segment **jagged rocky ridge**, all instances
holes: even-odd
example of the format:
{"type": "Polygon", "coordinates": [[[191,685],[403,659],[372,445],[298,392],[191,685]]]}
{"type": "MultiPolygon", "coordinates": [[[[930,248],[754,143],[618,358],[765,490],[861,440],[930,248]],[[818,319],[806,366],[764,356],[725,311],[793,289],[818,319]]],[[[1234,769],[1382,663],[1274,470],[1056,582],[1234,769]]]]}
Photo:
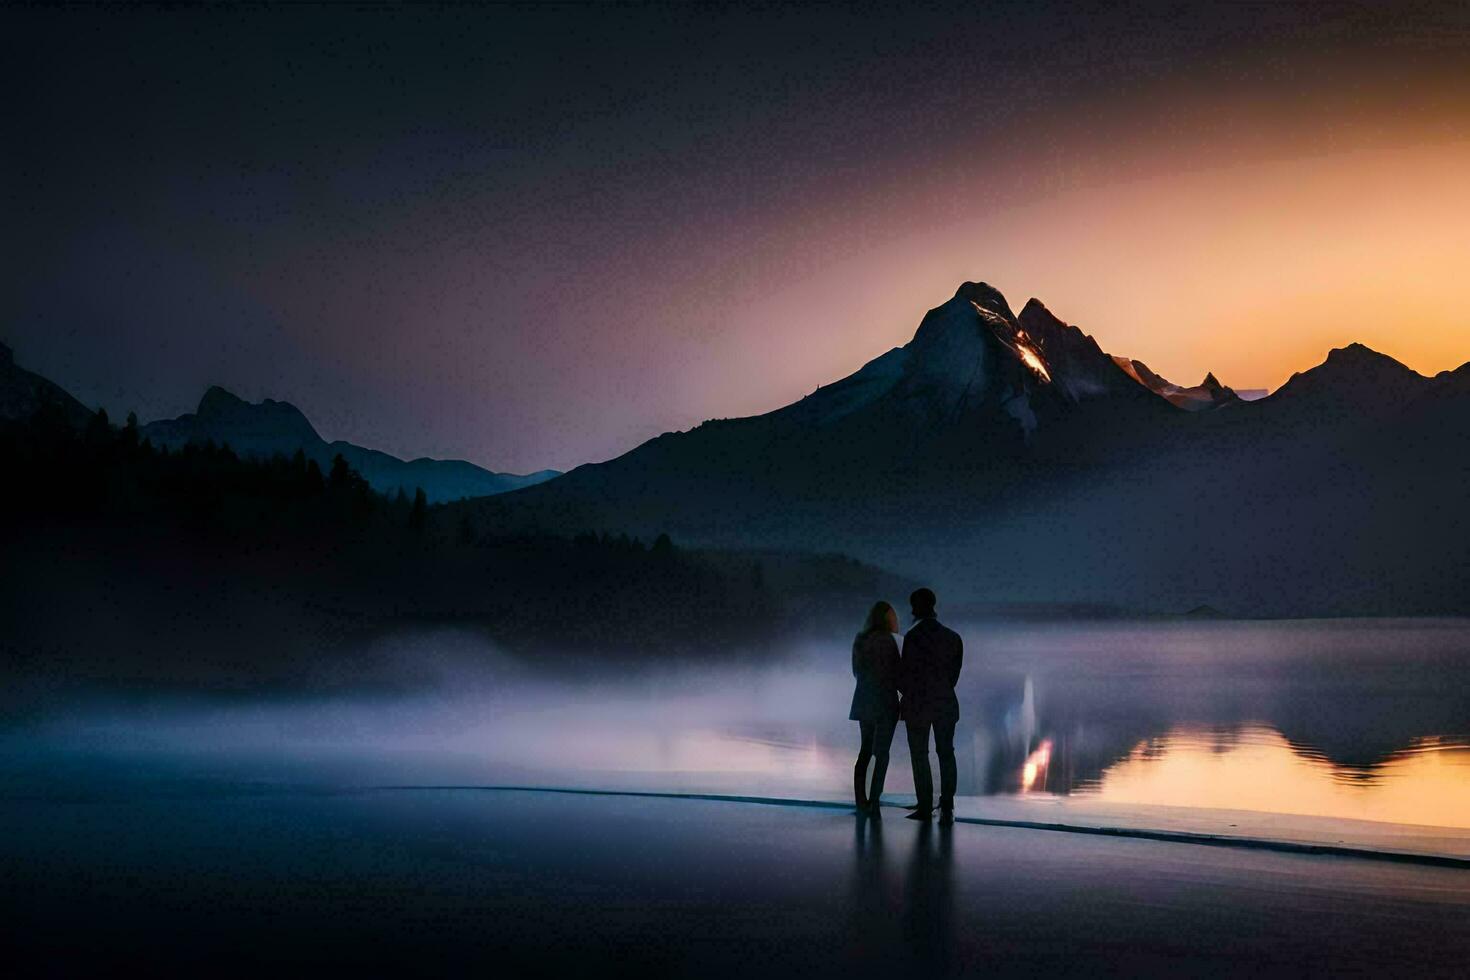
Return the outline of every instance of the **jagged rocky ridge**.
{"type": "MultiPolygon", "coordinates": [[[[197,413],[148,426],[144,434],[165,445],[213,438],[251,455],[302,450],[325,465],[339,451],[381,490],[424,486],[434,500],[477,497],[436,514],[445,530],[575,532],[609,528],[650,538],[664,531],[692,545],[842,551],[935,585],[960,601],[1017,607],[1056,604],[1176,613],[1206,604],[1228,615],[1470,613],[1470,521],[1464,505],[1470,485],[1470,365],[1429,378],[1359,344],[1343,347],[1260,401],[1227,400],[1219,411],[1184,411],[1034,299],[1015,315],[1000,292],[983,283],[967,283],[923,318],[912,340],[793,404],[761,416],[709,421],[687,432],[667,433],[607,463],[584,466],[555,480],[503,493],[466,462],[399,459],[345,443],[324,443],[301,413],[284,402],[248,404],[220,389],[207,393],[197,413]]],[[[0,406],[13,418],[49,404],[74,422],[85,422],[87,410],[54,384],[16,367],[6,350],[0,368],[0,406]]]]}
{"type": "Polygon", "coordinates": [[[1164,398],[1177,407],[1189,411],[1201,411],[1230,406],[1243,399],[1233,388],[1222,385],[1211,371],[1198,386],[1186,387],[1174,384],[1151,370],[1142,361],[1115,355],[1113,359],[1126,373],[1140,384],[1164,398]]]}
{"type": "Polygon", "coordinates": [[[708,544],[842,549],[979,603],[1105,603],[1130,611],[1178,613],[1206,603],[1231,616],[1470,612],[1470,520],[1463,505],[1470,487],[1470,365],[1429,379],[1358,344],[1343,348],[1264,399],[1245,402],[1208,377],[1201,393],[1217,411],[1186,411],[1033,299],[1015,316],[1001,293],[985,283],[964,283],[952,298],[925,314],[912,340],[791,405],[757,417],[709,421],[687,432],[665,434],[608,463],[583,466],[549,484],[455,507],[443,516],[501,527],[619,527],[708,544]]]}

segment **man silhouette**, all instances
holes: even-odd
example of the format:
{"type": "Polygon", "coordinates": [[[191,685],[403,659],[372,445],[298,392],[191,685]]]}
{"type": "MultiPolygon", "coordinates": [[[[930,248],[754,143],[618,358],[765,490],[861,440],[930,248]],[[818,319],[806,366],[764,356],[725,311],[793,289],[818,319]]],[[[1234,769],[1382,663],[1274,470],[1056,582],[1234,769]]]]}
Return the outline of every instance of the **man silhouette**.
{"type": "Polygon", "coordinates": [[[940,806],[942,824],[952,824],[957,775],[954,745],[954,734],[959,715],[959,705],[954,689],[961,671],[963,655],[962,642],[958,634],[939,623],[935,616],[936,596],[929,588],[920,588],[910,595],[911,612],[916,622],[905,635],[899,673],[899,687],[902,697],[901,713],[905,724],[917,797],[917,807],[910,819],[931,821],[933,812],[933,780],[929,757],[929,730],[933,729],[940,770],[940,806]]]}

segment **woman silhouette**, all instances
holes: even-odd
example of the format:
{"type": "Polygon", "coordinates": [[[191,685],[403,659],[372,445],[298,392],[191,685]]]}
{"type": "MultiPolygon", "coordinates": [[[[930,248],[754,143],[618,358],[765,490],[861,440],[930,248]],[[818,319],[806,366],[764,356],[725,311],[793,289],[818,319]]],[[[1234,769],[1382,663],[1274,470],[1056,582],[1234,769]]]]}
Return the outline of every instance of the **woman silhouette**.
{"type": "Polygon", "coordinates": [[[871,609],[862,629],[854,639],[852,647],[852,671],[856,681],[849,717],[860,724],[861,746],[854,770],[855,801],[858,813],[879,816],[880,800],[889,760],[889,750],[899,716],[899,700],[897,686],[900,658],[894,634],[898,628],[898,615],[888,603],[879,601],[871,609]],[[871,785],[868,789],[867,773],[870,760],[874,762],[871,785]]]}

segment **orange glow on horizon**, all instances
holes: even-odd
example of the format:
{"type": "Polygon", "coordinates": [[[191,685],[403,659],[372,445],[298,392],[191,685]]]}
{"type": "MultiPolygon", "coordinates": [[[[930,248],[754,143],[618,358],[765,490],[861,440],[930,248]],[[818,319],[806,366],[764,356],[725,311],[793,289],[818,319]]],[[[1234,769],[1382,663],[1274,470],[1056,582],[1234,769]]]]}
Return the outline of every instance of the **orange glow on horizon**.
{"type": "MultiPolygon", "coordinates": [[[[887,206],[884,234],[864,233],[861,252],[809,245],[832,263],[819,270],[795,264],[782,287],[723,306],[731,343],[719,345],[728,373],[730,415],[766,412],[853,371],[888,349],[908,343],[925,311],[946,301],[964,280],[982,280],[1000,289],[1015,310],[1035,295],[1057,316],[1090,334],[1105,352],[1139,359],[1171,382],[1192,387],[1209,372],[1233,389],[1277,389],[1293,374],[1320,365],[1332,349],[1360,342],[1429,377],[1470,362],[1470,292],[1461,287],[1470,240],[1470,135],[1375,133],[1365,125],[1330,147],[1283,142],[1273,151],[1221,152],[1213,164],[1198,146],[1172,152],[1188,162],[1168,167],[1169,147],[1160,147],[1155,164],[1140,177],[1136,157],[1078,158],[1079,175],[1049,194],[1023,183],[970,213],[927,214],[921,199],[887,206]],[[764,370],[771,388],[754,391],[747,379],[764,370]]],[[[932,197],[947,201],[974,199],[959,187],[940,194],[930,187],[932,197]]]]}

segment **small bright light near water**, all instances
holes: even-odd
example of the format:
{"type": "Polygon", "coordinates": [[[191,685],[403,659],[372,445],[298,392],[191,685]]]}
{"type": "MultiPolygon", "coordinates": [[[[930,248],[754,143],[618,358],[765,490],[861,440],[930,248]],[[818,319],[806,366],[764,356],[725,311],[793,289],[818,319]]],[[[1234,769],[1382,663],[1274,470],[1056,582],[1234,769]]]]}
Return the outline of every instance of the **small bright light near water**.
{"type": "MultiPolygon", "coordinates": [[[[121,791],[138,782],[199,787],[218,781],[272,785],[508,785],[839,800],[850,794],[858,726],[846,718],[852,688],[847,637],[804,644],[779,659],[709,666],[671,663],[569,672],[506,658],[472,633],[436,630],[404,633],[362,651],[372,663],[393,663],[400,681],[395,692],[271,699],[135,696],[71,703],[10,729],[4,737],[4,789],[24,793],[49,784],[76,793],[121,791]]],[[[1258,811],[1470,828],[1470,624],[1450,619],[1285,622],[1147,622],[1046,625],[958,624],[966,649],[957,744],[961,797],[1042,795],[1115,803],[1258,811]]],[[[894,739],[887,793],[896,801],[913,790],[902,726],[894,739]]]]}

